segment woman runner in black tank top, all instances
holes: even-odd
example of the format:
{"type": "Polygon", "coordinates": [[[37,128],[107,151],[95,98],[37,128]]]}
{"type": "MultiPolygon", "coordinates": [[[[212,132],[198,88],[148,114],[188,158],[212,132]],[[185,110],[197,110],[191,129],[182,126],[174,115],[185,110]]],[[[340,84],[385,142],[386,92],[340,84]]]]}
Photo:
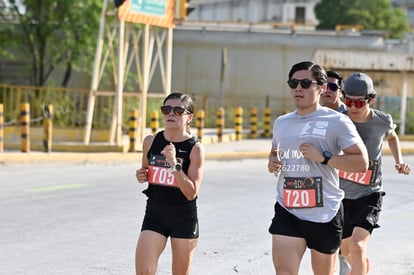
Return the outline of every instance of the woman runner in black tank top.
{"type": "Polygon", "coordinates": [[[172,262],[172,271],[179,274],[189,274],[192,259],[197,243],[199,229],[198,223],[196,202],[203,176],[205,152],[203,145],[189,132],[189,125],[194,116],[194,108],[192,100],[188,95],[180,93],[171,93],[165,99],[161,108],[165,129],[157,134],[148,136],[144,139],[143,148],[142,167],[136,171],[136,176],[139,183],[148,182],[148,187],[142,192],[148,197],[145,214],[136,250],[135,261],[136,274],[156,274],[158,260],[166,245],[167,239],[171,238],[172,262]]]}

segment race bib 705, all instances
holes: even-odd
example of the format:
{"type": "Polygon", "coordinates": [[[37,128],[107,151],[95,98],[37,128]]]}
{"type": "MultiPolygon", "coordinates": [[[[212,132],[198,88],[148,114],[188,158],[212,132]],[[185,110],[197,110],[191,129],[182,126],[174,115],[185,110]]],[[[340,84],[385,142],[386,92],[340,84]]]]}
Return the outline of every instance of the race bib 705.
{"type": "Polygon", "coordinates": [[[168,163],[165,158],[161,155],[151,155],[151,157],[149,161],[148,172],[148,182],[152,184],[164,185],[165,186],[177,187],[178,185],[173,174],[171,173],[169,164],[168,163]]]}

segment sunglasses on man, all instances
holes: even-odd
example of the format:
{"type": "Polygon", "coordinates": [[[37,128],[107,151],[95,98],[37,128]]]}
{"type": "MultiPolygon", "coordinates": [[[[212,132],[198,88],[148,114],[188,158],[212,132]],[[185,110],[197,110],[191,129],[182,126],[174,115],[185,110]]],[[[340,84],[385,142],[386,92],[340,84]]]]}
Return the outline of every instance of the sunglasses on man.
{"type": "Polygon", "coordinates": [[[165,105],[160,107],[161,111],[164,115],[169,115],[173,110],[174,115],[179,116],[183,115],[185,113],[190,113],[189,111],[182,107],[177,106],[173,107],[168,105],[165,105]]]}
{"type": "Polygon", "coordinates": [[[351,99],[347,97],[344,97],[343,100],[344,104],[348,107],[352,107],[353,106],[358,109],[363,107],[364,106],[369,102],[370,98],[371,97],[366,97],[363,99],[351,99]]]}
{"type": "Polygon", "coordinates": [[[293,79],[288,80],[287,82],[290,88],[293,89],[297,88],[300,82],[301,87],[305,89],[309,88],[312,84],[317,84],[317,81],[315,81],[308,79],[300,79],[302,80],[291,78],[293,79]]]}
{"type": "Polygon", "coordinates": [[[328,82],[327,85],[327,87],[330,91],[335,92],[340,88],[337,84],[332,82],[328,82]]]}

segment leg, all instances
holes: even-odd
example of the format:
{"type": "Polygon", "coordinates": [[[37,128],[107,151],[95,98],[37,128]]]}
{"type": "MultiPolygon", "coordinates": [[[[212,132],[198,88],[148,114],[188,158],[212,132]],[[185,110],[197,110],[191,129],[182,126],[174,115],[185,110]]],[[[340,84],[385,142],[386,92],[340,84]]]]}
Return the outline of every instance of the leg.
{"type": "Polygon", "coordinates": [[[291,237],[282,235],[272,235],[272,248],[273,262],[277,275],[297,275],[299,271],[300,262],[306,249],[306,243],[304,239],[295,237],[291,237]]]}
{"type": "Polygon", "coordinates": [[[349,263],[343,255],[341,250],[339,253],[338,260],[339,258],[339,275],[349,275],[351,268],[349,263]]]}
{"type": "Polygon", "coordinates": [[[341,253],[342,255],[349,264],[351,260],[351,247],[350,249],[351,241],[351,237],[350,237],[343,239],[341,242],[341,253]]]}
{"type": "Polygon", "coordinates": [[[186,275],[190,274],[190,269],[193,255],[195,251],[197,244],[198,239],[171,238],[172,258],[172,265],[173,275],[186,275]]]}
{"type": "Polygon", "coordinates": [[[315,249],[311,249],[311,256],[312,268],[315,275],[333,275],[335,271],[335,268],[336,260],[338,256],[338,251],[332,254],[327,254],[319,252],[315,249]]]}
{"type": "Polygon", "coordinates": [[[156,274],[158,261],[159,258],[166,245],[167,238],[164,236],[156,232],[148,230],[143,230],[139,237],[136,249],[135,259],[135,263],[136,275],[152,275],[156,274]]]}
{"type": "Polygon", "coordinates": [[[364,275],[367,273],[367,269],[366,250],[368,241],[370,237],[370,233],[367,230],[360,227],[355,227],[352,235],[350,239],[350,255],[351,255],[350,259],[351,269],[352,267],[351,274],[354,275],[364,275]]]}

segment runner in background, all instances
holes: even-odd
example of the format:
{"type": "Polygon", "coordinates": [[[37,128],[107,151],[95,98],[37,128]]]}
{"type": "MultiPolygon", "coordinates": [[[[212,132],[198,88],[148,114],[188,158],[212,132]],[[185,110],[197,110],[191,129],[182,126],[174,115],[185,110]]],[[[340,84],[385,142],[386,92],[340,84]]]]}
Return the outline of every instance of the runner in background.
{"type": "MultiPolygon", "coordinates": [[[[342,75],[338,72],[330,70],[332,71],[327,71],[327,88],[325,92],[321,96],[321,103],[322,105],[337,111],[341,113],[345,112],[347,108],[341,99],[342,97],[343,79],[342,75]]],[[[343,256],[340,249],[339,252],[339,275],[348,275],[349,271],[351,270],[350,265],[343,256]]]]}
{"type": "Polygon", "coordinates": [[[145,214],[136,249],[136,274],[156,274],[158,260],[166,245],[167,239],[171,237],[172,263],[172,274],[189,274],[193,255],[196,248],[199,233],[196,201],[203,177],[205,152],[202,144],[190,133],[189,125],[194,117],[194,108],[192,99],[187,94],[177,93],[171,93],[165,99],[161,110],[165,129],[153,135],[149,135],[144,139],[143,148],[142,167],[136,171],[136,177],[139,183],[149,182],[148,188],[142,192],[148,197],[145,214]]]}
{"type": "Polygon", "coordinates": [[[353,173],[340,171],[340,186],[345,192],[345,199],[343,200],[344,210],[344,228],[341,249],[342,254],[351,265],[351,275],[366,274],[369,268],[369,263],[366,257],[366,251],[368,242],[373,230],[379,227],[378,222],[384,194],[382,180],[382,157],[383,141],[386,137],[395,162],[395,166],[396,172],[407,175],[411,172],[411,167],[403,161],[399,140],[395,130],[396,127],[390,114],[371,108],[375,100],[376,96],[372,79],[367,75],[363,73],[355,73],[346,80],[343,91],[344,95],[344,102],[348,107],[347,113],[356,126],[358,132],[363,140],[368,152],[370,163],[368,171],[364,173],[353,173]]]}
{"type": "Polygon", "coordinates": [[[343,79],[342,75],[338,72],[334,71],[327,71],[327,88],[325,92],[321,95],[321,103],[322,105],[335,110],[341,113],[343,113],[346,109],[346,105],[341,101],[342,93],[343,79]]]}
{"type": "Polygon", "coordinates": [[[365,172],[368,167],[368,158],[366,149],[351,120],[346,116],[329,108],[320,106],[320,96],[326,89],[327,76],[325,71],[320,65],[307,61],[293,65],[288,75],[288,83],[292,100],[297,110],[279,117],[275,121],[273,130],[272,149],[269,155],[268,166],[269,172],[277,174],[277,188],[276,201],[274,208],[275,213],[269,231],[272,235],[272,249],[273,263],[277,274],[298,274],[301,260],[308,246],[310,250],[313,273],[319,275],[330,275],[334,274],[336,260],[341,242],[343,219],[342,199],[345,193],[339,187],[338,169],[353,172],[365,172]]]}

